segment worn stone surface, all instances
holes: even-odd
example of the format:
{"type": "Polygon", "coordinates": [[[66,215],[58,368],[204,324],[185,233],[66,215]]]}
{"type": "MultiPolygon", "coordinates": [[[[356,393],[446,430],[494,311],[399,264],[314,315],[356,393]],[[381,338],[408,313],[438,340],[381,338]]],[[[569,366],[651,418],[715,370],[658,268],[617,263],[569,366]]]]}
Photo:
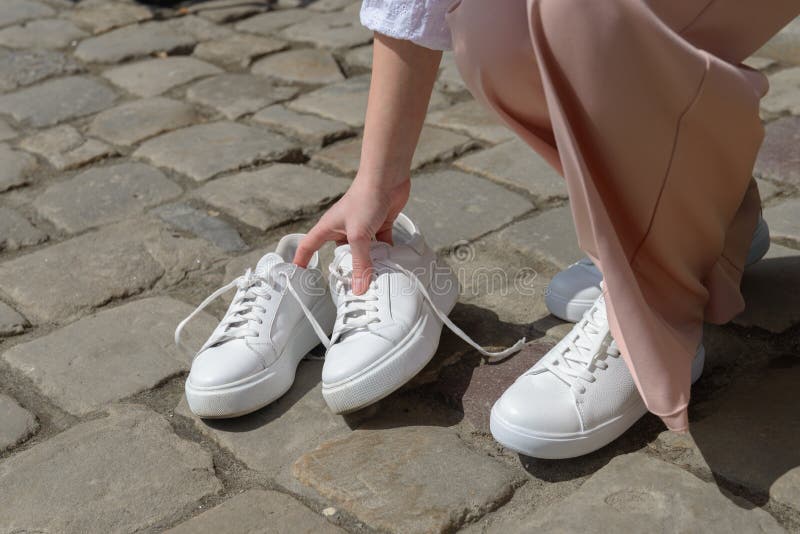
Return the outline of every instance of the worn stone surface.
{"type": "Polygon", "coordinates": [[[304,21],[287,28],[280,32],[280,36],[291,41],[310,43],[316,46],[331,49],[350,48],[371,42],[373,36],[372,32],[360,24],[357,14],[346,12],[339,12],[309,17],[304,21]]]}
{"type": "Polygon", "coordinates": [[[118,96],[111,89],[88,77],[67,77],[48,81],[36,86],[20,90],[0,97],[0,112],[13,116],[17,121],[26,122],[36,127],[47,126],[94,113],[111,106],[118,96]]]}
{"type": "Polygon", "coordinates": [[[338,82],[345,79],[332,55],[326,51],[310,48],[292,50],[264,58],[254,64],[251,70],[252,73],[289,83],[295,83],[319,85],[338,82]]]}
{"type": "Polygon", "coordinates": [[[489,113],[483,106],[474,100],[469,100],[431,114],[426,120],[430,124],[456,131],[492,144],[503,142],[514,138],[514,134],[489,113]]]}
{"type": "Polygon", "coordinates": [[[188,15],[170,19],[164,23],[173,31],[180,34],[185,34],[190,36],[198,42],[202,42],[222,39],[233,35],[234,31],[227,26],[217,24],[200,16],[188,15]]]}
{"type": "Polygon", "coordinates": [[[218,492],[222,487],[214,475],[211,455],[198,445],[178,438],[161,416],[142,408],[124,405],[111,409],[108,416],[82,423],[4,461],[0,476],[0,523],[12,531],[67,532],[99,533],[136,531],[178,512],[195,501],[218,492]],[[41,506],[44,498],[48,506],[41,506]]]}
{"type": "Polygon", "coordinates": [[[178,236],[149,220],[127,221],[56,244],[17,258],[0,263],[0,289],[13,300],[17,309],[35,323],[67,320],[116,299],[137,294],[159,282],[168,285],[184,279],[191,273],[200,269],[208,269],[222,259],[222,252],[202,240],[178,236]]]}
{"type": "Polygon", "coordinates": [[[509,499],[520,476],[503,464],[471,450],[461,441],[453,430],[441,427],[411,427],[377,430],[358,430],[345,438],[325,443],[300,458],[293,466],[293,473],[303,483],[311,486],[374,528],[395,532],[438,532],[452,530],[462,522],[479,516],[509,499]]]}
{"type": "Polygon", "coordinates": [[[205,239],[226,252],[239,252],[249,248],[235,228],[220,218],[203,211],[181,203],[174,203],[157,208],[152,212],[172,226],[181,230],[189,232],[205,239]]]}
{"type": "Polygon", "coordinates": [[[102,2],[86,7],[80,6],[69,13],[70,20],[79,26],[95,34],[99,34],[115,28],[151,19],[153,15],[152,11],[144,6],[133,3],[121,2],[102,2]]]}
{"type": "Polygon", "coordinates": [[[197,181],[208,180],[223,172],[236,170],[253,164],[282,159],[295,150],[295,145],[282,137],[263,129],[225,121],[189,127],[161,135],[147,141],[135,152],[134,156],[145,159],[156,165],[165,167],[187,175],[197,181]]]}
{"type": "Polygon", "coordinates": [[[759,153],[754,172],[757,177],[768,178],[782,183],[794,185],[800,184],[800,117],[787,117],[775,121],[767,125],[765,139],[759,153]]]}
{"type": "Polygon", "coordinates": [[[794,297],[794,290],[800,282],[800,251],[772,243],[767,255],[759,262],[747,268],[743,277],[741,289],[745,298],[746,310],[735,319],[736,323],[743,326],[756,326],[774,333],[781,333],[800,322],[800,305],[794,297]]]}
{"type": "Polygon", "coordinates": [[[103,76],[116,85],[135,95],[146,97],[159,95],[173,88],[199,78],[221,73],[221,69],[199,59],[188,57],[170,57],[146,60],[113,68],[104,72],[103,76]]]}
{"type": "Polygon", "coordinates": [[[31,0],[3,0],[3,8],[0,12],[0,27],[7,26],[16,23],[35,18],[52,16],[55,15],[55,11],[44,3],[31,0]]]}
{"type": "Polygon", "coordinates": [[[296,112],[281,105],[274,105],[261,110],[252,117],[253,121],[267,126],[274,130],[283,132],[302,141],[306,145],[323,146],[340,139],[353,135],[353,129],[344,123],[315,116],[296,112]]]}
{"type": "Polygon", "coordinates": [[[80,72],[84,69],[77,61],[60,52],[48,50],[25,50],[23,51],[0,51],[0,91],[8,91],[44,80],[51,77],[67,74],[75,74],[80,72]]]}
{"type": "Polygon", "coordinates": [[[15,335],[22,333],[29,324],[25,318],[8,305],[0,301],[0,337],[15,335]]]}
{"type": "Polygon", "coordinates": [[[795,67],[790,69],[782,70],[769,76],[769,81],[770,89],[768,93],[761,101],[761,106],[762,116],[768,119],[773,118],[786,113],[796,115],[800,114],[800,67],[795,67]]]}
{"type": "Polygon", "coordinates": [[[777,34],[770,39],[757,53],[757,55],[796,65],[800,65],[800,19],[796,18],[777,34]]]}
{"type": "Polygon", "coordinates": [[[0,119],[0,141],[5,141],[13,139],[17,137],[17,132],[4,120],[0,119]]]}
{"type": "Polygon", "coordinates": [[[459,72],[453,56],[452,52],[446,52],[442,58],[439,74],[436,84],[437,89],[449,93],[467,93],[467,88],[459,72]]]}
{"type": "Polygon", "coordinates": [[[568,195],[565,180],[546,161],[523,142],[519,140],[512,140],[486,150],[471,154],[455,162],[456,167],[472,173],[479,174],[499,183],[523,190],[534,196],[536,200],[543,203],[566,199],[568,195]]]}
{"type": "Polygon", "coordinates": [[[344,60],[349,69],[360,71],[366,71],[371,70],[373,58],[373,49],[372,45],[365,45],[348,51],[344,56],[344,60]]]}
{"type": "Polygon", "coordinates": [[[513,249],[525,253],[532,254],[548,261],[560,269],[564,269],[579,259],[584,256],[578,245],[570,210],[567,206],[552,209],[538,215],[523,220],[509,226],[498,233],[497,238],[513,249]]]}
{"type": "Polygon", "coordinates": [[[212,534],[230,529],[231,525],[236,525],[237,532],[259,532],[269,530],[270,525],[274,528],[285,528],[293,533],[302,534],[310,534],[344,532],[287,495],[273,491],[255,490],[247,491],[234,497],[220,505],[167,531],[171,534],[212,534]]]}
{"type": "Polygon", "coordinates": [[[164,202],[181,194],[182,188],[165,177],[161,171],[141,163],[122,163],[105,167],[92,168],[66,181],[54,184],[37,197],[33,204],[40,215],[48,219],[58,228],[69,233],[76,233],[97,226],[122,220],[142,212],[145,208],[164,202]]]}
{"type": "Polygon", "coordinates": [[[47,234],[36,228],[25,218],[12,209],[4,207],[0,207],[0,251],[9,250],[16,250],[23,247],[39,244],[47,239],[47,234]]]}
{"type": "Polygon", "coordinates": [[[21,151],[11,149],[8,145],[0,143],[0,192],[29,183],[30,175],[37,167],[35,158],[21,151]]]}
{"type": "Polygon", "coordinates": [[[243,2],[240,0],[212,0],[206,2],[190,5],[188,12],[218,23],[230,22],[263,12],[267,10],[269,6],[266,2],[243,2]]]}
{"type": "Polygon", "coordinates": [[[269,37],[237,33],[225,38],[204,42],[197,45],[193,51],[193,55],[204,60],[222,65],[234,67],[248,67],[253,59],[285,49],[289,45],[285,41],[269,37]]]}
{"type": "Polygon", "coordinates": [[[350,184],[349,180],[333,177],[321,172],[300,165],[276,164],[269,167],[250,172],[245,172],[215,180],[197,190],[197,195],[209,204],[225,212],[246,224],[262,230],[266,230],[315,211],[344,193],[350,184]]]}
{"type": "Polygon", "coordinates": [[[41,19],[0,30],[0,46],[17,49],[32,48],[42,48],[57,49],[66,47],[72,43],[88,35],[68,20],[58,19],[41,19]]]}
{"type": "Polygon", "coordinates": [[[265,107],[294,97],[299,91],[295,88],[275,85],[261,77],[247,74],[224,74],[198,82],[187,89],[187,97],[190,101],[213,108],[229,119],[236,119],[244,115],[253,113],[265,107]]]}
{"type": "Polygon", "coordinates": [[[0,419],[3,423],[0,426],[0,452],[1,452],[22,442],[30,436],[35,433],[38,428],[38,424],[34,415],[30,412],[22,407],[13,399],[6,395],[0,394],[0,419]]]}
{"type": "MultiPolygon", "coordinates": [[[[83,318],[50,334],[16,346],[3,353],[3,359],[14,368],[32,380],[39,390],[68,412],[79,416],[97,410],[110,403],[153,387],[167,378],[188,369],[191,356],[176,348],[173,339],[174,327],[193,310],[193,306],[165,297],[155,297],[136,301],[83,318]]],[[[186,332],[185,345],[199,348],[216,325],[216,319],[206,314],[201,314],[186,332]]]]}
{"type": "Polygon", "coordinates": [[[117,145],[131,145],[156,135],[189,125],[200,120],[199,116],[193,107],[187,103],[162,97],[153,97],[125,103],[119,106],[101,112],[93,119],[89,127],[89,133],[117,145]]]}
{"type": "Polygon", "coordinates": [[[756,178],[757,185],[759,190],[759,194],[762,201],[762,204],[769,201],[779,195],[783,192],[782,188],[775,184],[766,180],[760,178],[756,178]]]}
{"type": "Polygon", "coordinates": [[[406,211],[417,223],[429,243],[436,248],[450,247],[460,241],[475,239],[510,222],[533,208],[529,201],[484,179],[456,171],[441,171],[414,178],[410,199],[406,211]]]}
{"type": "Polygon", "coordinates": [[[271,35],[278,31],[291,25],[295,24],[308,18],[308,14],[305,10],[299,9],[286,9],[282,10],[271,11],[251,17],[235,25],[235,30],[263,35],[271,35]]]}
{"type": "Polygon", "coordinates": [[[131,25],[115,29],[103,34],[83,40],[75,50],[75,56],[84,62],[113,63],[133,58],[145,56],[159,52],[172,53],[178,51],[188,50],[197,43],[198,39],[189,33],[175,31],[175,26],[165,22],[148,22],[138,25],[131,25]]]}
{"type": "Polygon", "coordinates": [[[739,531],[760,532],[784,532],[773,517],[763,510],[750,506],[721,492],[716,485],[708,483],[677,467],[639,453],[618,456],[587,480],[577,491],[559,502],[526,517],[517,516],[506,522],[493,524],[494,531],[515,533],[542,531],[576,532],[581,531],[603,531],[610,532],[697,531],[720,533],[739,531]]]}
{"type": "Polygon", "coordinates": [[[115,150],[107,144],[97,140],[84,138],[75,128],[69,125],[59,125],[47,130],[41,131],[25,139],[20,143],[20,147],[30,152],[38,154],[45,158],[52,166],[59,170],[65,170],[81,166],[107,156],[115,154],[115,150]]]}
{"type": "Polygon", "coordinates": [[[800,220],[797,216],[797,210],[800,209],[800,199],[790,199],[765,209],[764,216],[769,225],[771,238],[792,241],[800,244],[800,220]]]}

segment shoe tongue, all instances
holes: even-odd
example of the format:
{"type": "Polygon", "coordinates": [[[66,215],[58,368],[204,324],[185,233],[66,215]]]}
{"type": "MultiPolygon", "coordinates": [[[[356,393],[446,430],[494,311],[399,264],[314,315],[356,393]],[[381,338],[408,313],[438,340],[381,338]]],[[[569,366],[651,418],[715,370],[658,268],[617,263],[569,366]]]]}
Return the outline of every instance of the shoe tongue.
{"type": "Polygon", "coordinates": [[[276,253],[270,252],[263,256],[258,262],[254,272],[259,276],[263,276],[270,272],[273,267],[279,264],[285,263],[283,257],[276,253]]]}

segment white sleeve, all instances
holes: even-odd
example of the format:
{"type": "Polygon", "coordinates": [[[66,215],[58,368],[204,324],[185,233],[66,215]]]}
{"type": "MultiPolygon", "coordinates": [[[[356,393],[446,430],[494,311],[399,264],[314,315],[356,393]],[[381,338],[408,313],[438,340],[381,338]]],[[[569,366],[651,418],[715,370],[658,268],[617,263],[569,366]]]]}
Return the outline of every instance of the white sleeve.
{"type": "Polygon", "coordinates": [[[450,32],[445,19],[446,12],[453,0],[364,0],[360,12],[361,23],[369,29],[394,38],[411,41],[419,45],[438,50],[447,50],[452,48],[450,32]]]}

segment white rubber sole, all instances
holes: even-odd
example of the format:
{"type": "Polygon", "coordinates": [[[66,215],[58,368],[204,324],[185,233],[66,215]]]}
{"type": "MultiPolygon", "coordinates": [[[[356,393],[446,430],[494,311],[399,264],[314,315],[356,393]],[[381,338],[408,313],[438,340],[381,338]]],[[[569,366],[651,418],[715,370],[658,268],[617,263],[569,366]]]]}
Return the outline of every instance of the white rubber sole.
{"type": "MultiPolygon", "coordinates": [[[[490,418],[490,430],[495,440],[505,447],[526,456],[543,459],[566,459],[585,455],[595,451],[614,441],[643,416],[647,413],[647,408],[639,397],[638,402],[634,403],[618,416],[594,428],[581,432],[559,435],[541,434],[512,424],[504,420],[493,407],[490,418]]],[[[701,376],[705,360],[705,348],[701,345],[692,364],[692,384],[701,376]]]]}
{"type": "MultiPolygon", "coordinates": [[[[322,394],[330,409],[337,414],[352,412],[372,404],[391,394],[413,378],[430,362],[437,350],[443,324],[425,302],[425,309],[420,318],[403,340],[399,342],[395,348],[369,367],[346,382],[333,385],[322,384],[322,394]]],[[[449,314],[458,299],[459,288],[456,276],[451,271],[450,291],[431,295],[435,305],[444,313],[449,314]]]]}
{"type": "MultiPolygon", "coordinates": [[[[190,409],[194,414],[202,418],[233,418],[253,412],[275,401],[287,392],[292,386],[299,363],[313,348],[319,344],[319,340],[309,322],[304,318],[296,328],[282,354],[272,366],[256,374],[232,383],[211,387],[196,387],[187,379],[185,386],[186,399],[190,409]]],[[[323,298],[311,311],[322,327],[328,331],[332,329],[336,315],[336,309],[330,298],[323,298]]]]}

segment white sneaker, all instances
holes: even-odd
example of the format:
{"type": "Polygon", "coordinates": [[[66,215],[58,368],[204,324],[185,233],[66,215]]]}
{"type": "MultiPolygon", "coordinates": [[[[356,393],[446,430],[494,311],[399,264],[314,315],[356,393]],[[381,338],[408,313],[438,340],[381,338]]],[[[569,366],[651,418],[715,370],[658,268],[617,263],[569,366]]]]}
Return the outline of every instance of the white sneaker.
{"type": "MultiPolygon", "coordinates": [[[[545,302],[550,313],[563,320],[571,322],[578,322],[601,294],[600,284],[603,278],[600,271],[589,258],[584,258],[554,276],[545,292],[545,302]]],[[[754,264],[764,257],[770,246],[769,228],[764,218],[760,218],[746,259],[745,266],[749,266],[754,264]]]]}
{"type": "Polygon", "coordinates": [[[234,287],[236,293],[222,321],[194,358],[185,386],[186,398],[191,411],[202,418],[234,417],[254,411],[281,397],[292,386],[298,362],[320,342],[316,328],[330,333],[337,312],[330,298],[325,281],[318,267],[318,254],[314,255],[306,270],[291,264],[302,234],[291,234],[281,239],[274,253],[268,253],[259,261],[254,272],[248,269],[246,273],[213,293],[188,317],[176,328],[175,341],[180,346],[181,331],[189,321],[212,301],[234,287]],[[314,323],[307,320],[305,313],[310,313],[315,319],[314,323]]]}
{"type": "Polygon", "coordinates": [[[351,292],[352,256],[348,245],[337,247],[330,271],[331,292],[337,307],[337,316],[322,372],[322,393],[331,410],[337,413],[353,411],[378,401],[402,386],[424,368],[436,353],[443,323],[485,355],[503,357],[519,349],[524,340],[500,353],[487,353],[446,318],[458,299],[459,288],[458,280],[449,268],[438,263],[435,255],[411,220],[402,214],[396,220],[393,231],[394,246],[376,242],[371,247],[374,277],[367,292],[359,297],[351,292]]]}
{"type": "MultiPolygon", "coordinates": [[[[569,333],[539,361],[506,390],[491,410],[490,429],[495,439],[505,447],[531,457],[550,459],[570,458],[590,453],[611,442],[623,433],[648,411],[637,390],[633,379],[610,334],[604,299],[602,295],[569,333]]],[[[692,366],[692,382],[696,381],[702,372],[705,354],[701,344],[692,366]]]]}

